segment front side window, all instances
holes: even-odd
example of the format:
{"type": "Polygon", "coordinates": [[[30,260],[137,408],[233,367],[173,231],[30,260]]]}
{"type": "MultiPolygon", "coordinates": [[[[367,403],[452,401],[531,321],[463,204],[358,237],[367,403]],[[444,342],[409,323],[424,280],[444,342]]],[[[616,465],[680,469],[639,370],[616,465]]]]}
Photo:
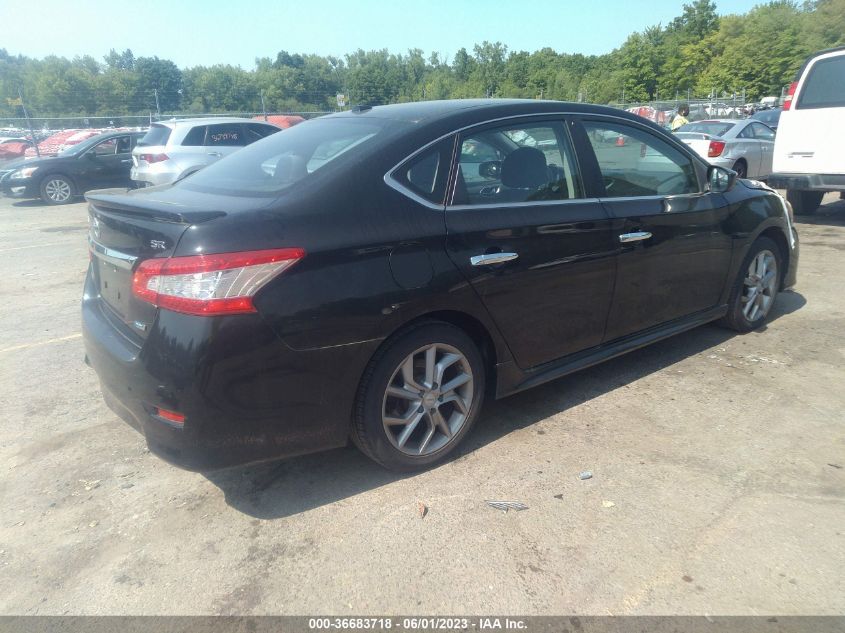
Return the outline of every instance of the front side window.
{"type": "Polygon", "coordinates": [[[261,124],[247,124],[244,126],[245,138],[245,144],[249,144],[281,130],[273,126],[261,124]]]}
{"type": "Polygon", "coordinates": [[[754,123],[749,127],[751,127],[754,138],[761,140],[774,141],[775,137],[774,131],[770,128],[762,124],[758,123],[754,123]]]}
{"type": "Polygon", "coordinates": [[[109,139],[98,144],[93,148],[93,152],[98,156],[109,155],[113,155],[116,153],[117,141],[116,139],[109,139]]]}
{"type": "Polygon", "coordinates": [[[546,122],[489,128],[464,134],[460,140],[461,146],[452,205],[467,205],[501,204],[571,199],[583,197],[572,150],[561,122],[546,122]]]}
{"type": "Polygon", "coordinates": [[[832,107],[845,107],[845,55],[840,55],[835,57],[818,60],[811,68],[809,74],[805,79],[795,109],[827,108],[832,107]]]}
{"type": "Polygon", "coordinates": [[[120,154],[129,153],[131,150],[131,137],[127,136],[117,138],[117,153],[120,154]]]}
{"type": "Polygon", "coordinates": [[[621,123],[586,120],[584,126],[596,157],[605,187],[605,197],[627,197],[688,194],[699,192],[699,187],[693,161],[681,151],[652,133],[631,125],[621,123]]]}

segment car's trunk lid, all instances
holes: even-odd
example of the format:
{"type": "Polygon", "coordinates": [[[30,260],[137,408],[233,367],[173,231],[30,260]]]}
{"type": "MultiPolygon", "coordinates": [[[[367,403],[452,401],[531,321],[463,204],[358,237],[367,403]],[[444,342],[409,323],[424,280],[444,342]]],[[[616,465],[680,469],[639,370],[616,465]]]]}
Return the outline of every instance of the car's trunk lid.
{"type": "Polygon", "coordinates": [[[224,212],[193,209],[148,196],[130,196],[105,192],[86,195],[89,202],[89,243],[94,281],[104,313],[126,336],[145,338],[155,318],[156,310],[155,306],[137,299],[132,293],[132,276],[139,263],[147,259],[171,256],[183,234],[190,226],[224,216],[224,212]]]}

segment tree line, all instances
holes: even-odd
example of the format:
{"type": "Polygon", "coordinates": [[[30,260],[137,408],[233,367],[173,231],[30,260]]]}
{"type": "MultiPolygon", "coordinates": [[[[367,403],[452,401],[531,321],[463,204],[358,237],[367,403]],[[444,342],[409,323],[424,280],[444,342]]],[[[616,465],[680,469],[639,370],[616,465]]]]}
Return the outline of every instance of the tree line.
{"type": "Polygon", "coordinates": [[[275,58],[257,58],[253,70],[223,64],[180,69],[174,62],[156,57],[135,57],[131,50],[111,51],[100,61],[89,55],[68,59],[56,56],[34,59],[0,50],[0,117],[20,117],[19,89],[31,116],[43,117],[183,113],[328,111],[337,109],[336,94],[344,94],[348,103],[379,104],[430,99],[489,97],[541,98],[598,103],[641,102],[744,94],[749,101],[768,95],[779,96],[805,58],[815,51],[845,43],[845,0],[813,0],[800,4],[787,0],[758,5],[743,15],[718,16],[713,0],[693,0],[673,21],[631,34],[622,45],[606,55],[570,54],[546,48],[532,52],[511,50],[503,43],[486,41],[458,51],[451,59],[413,49],[402,55],[382,50],[357,50],[341,58],[281,51],[275,58]]]}

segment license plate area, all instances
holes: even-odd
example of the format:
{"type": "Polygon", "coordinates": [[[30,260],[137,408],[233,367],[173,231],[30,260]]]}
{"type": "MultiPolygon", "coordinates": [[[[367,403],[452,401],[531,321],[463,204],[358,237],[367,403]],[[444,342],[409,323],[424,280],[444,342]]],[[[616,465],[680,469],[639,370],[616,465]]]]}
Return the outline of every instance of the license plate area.
{"type": "Polygon", "coordinates": [[[125,319],[128,312],[128,302],[131,291],[131,284],[130,271],[121,268],[97,256],[100,286],[99,290],[101,298],[116,312],[125,319]]]}

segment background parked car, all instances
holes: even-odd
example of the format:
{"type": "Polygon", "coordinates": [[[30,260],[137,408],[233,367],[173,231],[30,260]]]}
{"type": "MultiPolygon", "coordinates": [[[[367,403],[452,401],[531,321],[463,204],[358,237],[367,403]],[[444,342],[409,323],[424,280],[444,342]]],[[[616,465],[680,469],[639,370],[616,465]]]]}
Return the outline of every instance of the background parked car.
{"type": "Polygon", "coordinates": [[[142,136],[143,132],[111,132],[95,136],[62,151],[58,156],[32,159],[22,159],[6,166],[0,174],[0,188],[5,195],[26,198],[40,198],[48,204],[62,204],[72,201],[73,197],[91,189],[130,186],[129,171],[131,164],[131,151],[138,139],[142,136]]]}
{"type": "Polygon", "coordinates": [[[779,120],[782,112],[782,108],[774,108],[772,109],[762,110],[754,113],[751,118],[765,124],[766,125],[776,132],[779,124],[779,120]]]}
{"type": "Polygon", "coordinates": [[[769,175],[772,169],[772,158],[775,134],[772,129],[756,120],[717,120],[695,121],[683,126],[676,131],[677,137],[712,164],[731,169],[743,178],[747,177],[761,179],[769,175]]]}
{"type": "Polygon", "coordinates": [[[811,56],[797,73],[795,81],[790,85],[784,105],[774,150],[774,173],[771,178],[772,185],[787,190],[787,197],[797,213],[811,214],[817,210],[825,191],[845,192],[845,73],[845,46],[827,51],[822,51],[811,56]]]}
{"type": "Polygon", "coordinates": [[[147,133],[139,142],[132,156],[131,179],[142,186],[167,184],[189,175],[253,142],[280,131],[279,127],[268,123],[239,118],[197,118],[153,123],[147,133]]]}

